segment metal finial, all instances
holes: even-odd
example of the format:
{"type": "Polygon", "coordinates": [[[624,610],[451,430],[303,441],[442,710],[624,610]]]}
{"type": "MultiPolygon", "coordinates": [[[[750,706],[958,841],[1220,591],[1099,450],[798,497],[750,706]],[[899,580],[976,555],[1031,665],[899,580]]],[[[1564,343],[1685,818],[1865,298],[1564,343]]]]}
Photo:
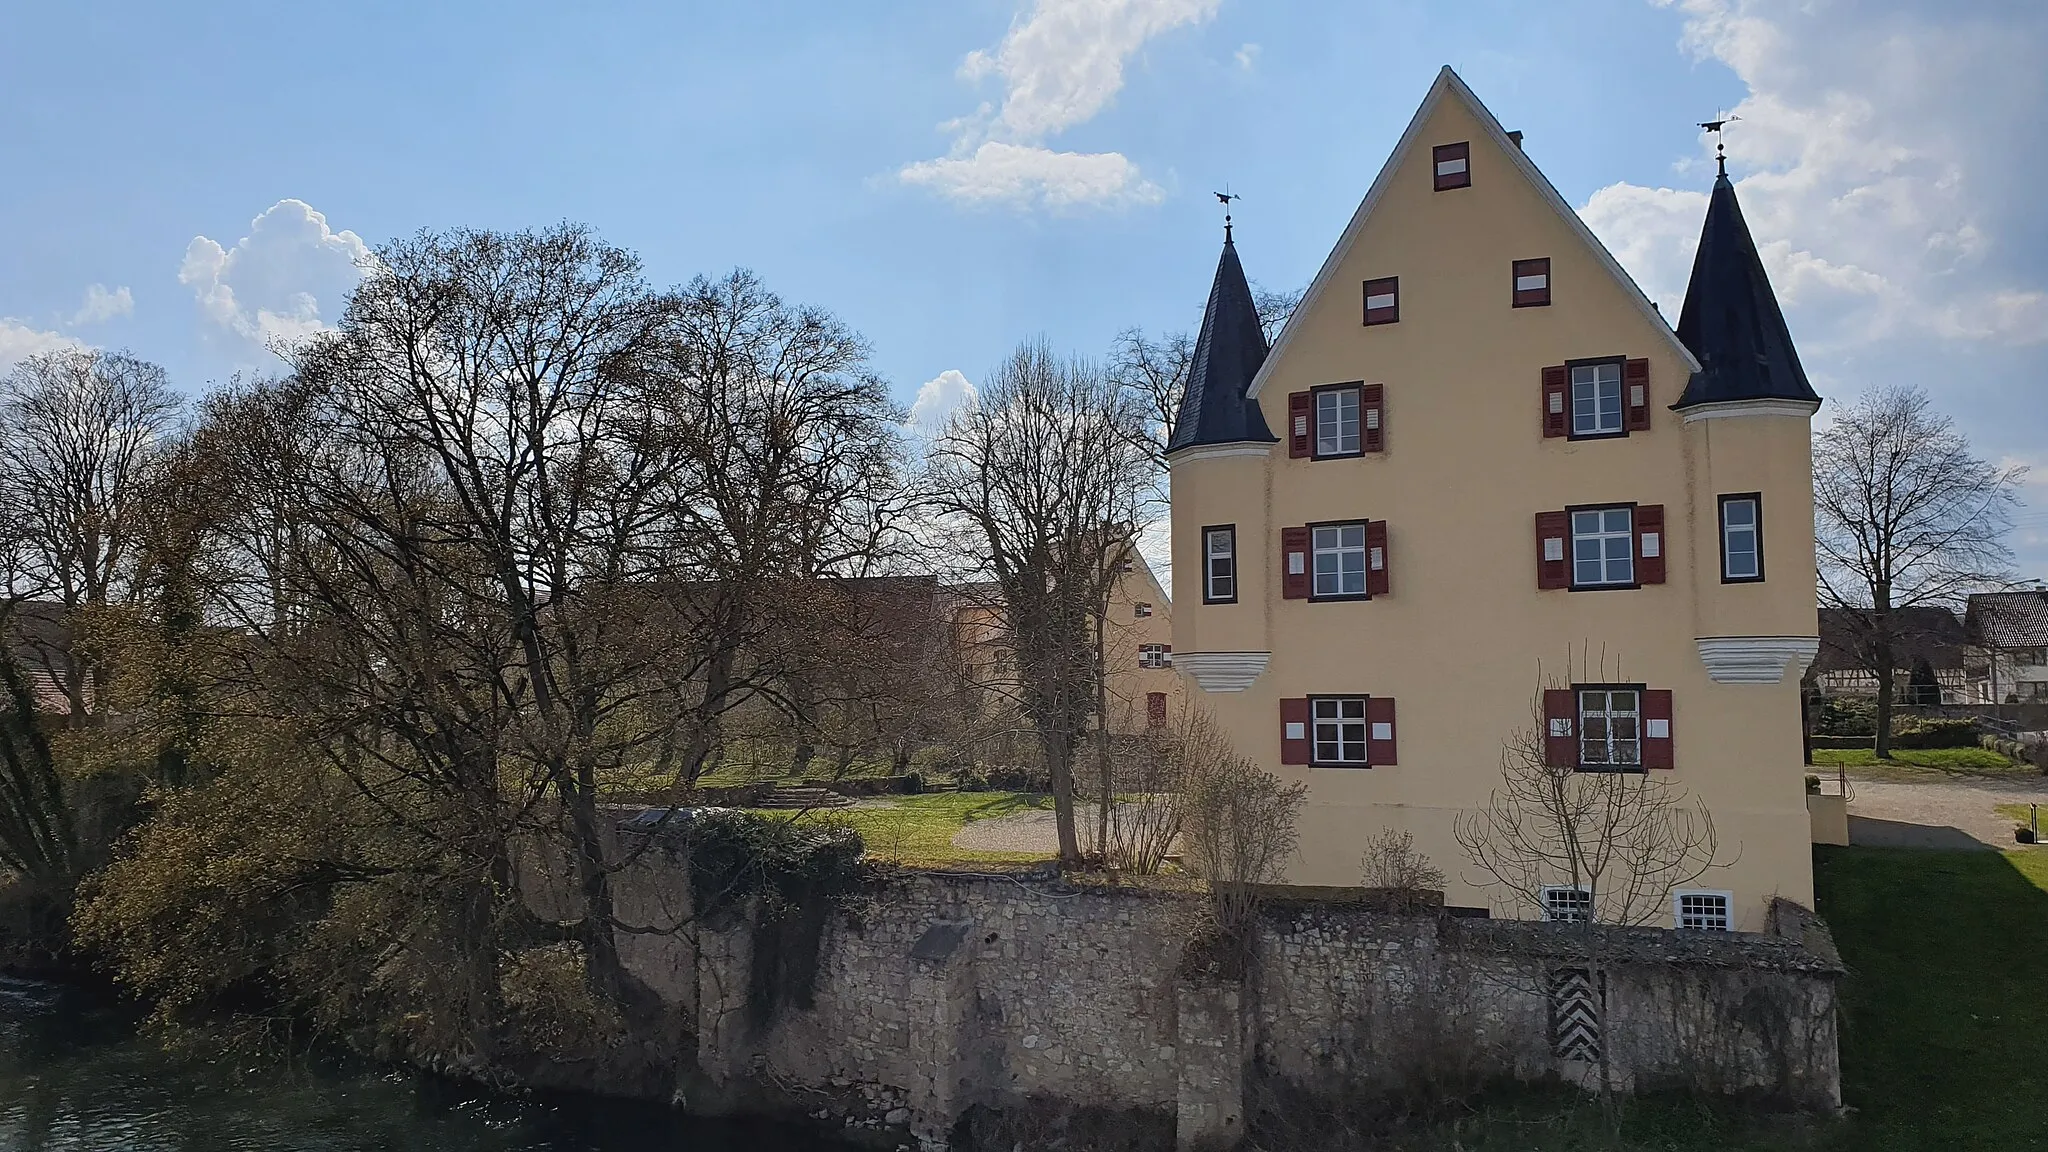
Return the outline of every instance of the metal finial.
{"type": "Polygon", "coordinates": [[[1724,128],[1726,124],[1738,121],[1742,118],[1734,115],[1726,115],[1719,119],[1700,123],[1699,127],[1716,135],[1716,157],[1719,176],[1725,178],[1726,174],[1724,128]]]}
{"type": "Polygon", "coordinates": [[[1243,196],[1231,193],[1227,191],[1212,193],[1226,209],[1225,220],[1225,235],[1226,243],[1232,243],[1232,220],[1229,207],[1232,201],[1241,200],[1243,196]]]}

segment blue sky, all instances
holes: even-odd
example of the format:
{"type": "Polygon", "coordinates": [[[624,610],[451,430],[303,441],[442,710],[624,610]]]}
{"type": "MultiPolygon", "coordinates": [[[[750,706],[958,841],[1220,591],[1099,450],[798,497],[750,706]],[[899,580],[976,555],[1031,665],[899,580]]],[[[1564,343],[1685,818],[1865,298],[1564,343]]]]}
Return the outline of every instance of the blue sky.
{"type": "Polygon", "coordinates": [[[1649,291],[1674,316],[1713,169],[1695,122],[1732,108],[1732,170],[1817,387],[1830,398],[1896,379],[1925,385],[1990,457],[2036,465],[2017,543],[2027,575],[2048,577],[2048,218],[2040,213],[2048,6],[2023,0],[1587,0],[1443,4],[1222,0],[968,0],[843,4],[128,4],[0,2],[0,364],[66,340],[126,348],[165,364],[185,391],[276,361],[264,348],[335,320],[362,249],[422,227],[517,227],[574,218],[641,254],[658,282],[748,265],[786,297],[832,308],[866,335],[900,398],[929,414],[1028,335],[1094,354],[1122,327],[1192,327],[1214,266],[1219,228],[1211,188],[1243,192],[1238,237],[1248,272],[1266,287],[1300,288],[1313,274],[1441,64],[1455,66],[1649,291]]]}

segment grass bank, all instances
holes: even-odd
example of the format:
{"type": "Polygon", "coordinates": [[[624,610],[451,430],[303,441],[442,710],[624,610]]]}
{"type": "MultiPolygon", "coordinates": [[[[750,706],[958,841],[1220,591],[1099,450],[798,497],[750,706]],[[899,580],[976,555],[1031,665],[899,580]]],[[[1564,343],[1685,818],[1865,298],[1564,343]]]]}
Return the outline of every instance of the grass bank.
{"type": "Polygon", "coordinates": [[[1889,760],[1878,760],[1873,749],[1815,749],[1812,754],[1815,768],[1843,767],[1855,770],[1858,776],[1871,779],[1924,780],[1940,776],[1994,778],[2008,778],[2040,775],[2039,770],[2029,765],[2019,764],[1996,752],[1982,748],[1895,750],[1889,760]]]}
{"type": "MultiPolygon", "coordinates": [[[[1021,864],[1047,859],[1047,853],[971,851],[953,846],[954,835],[971,822],[1033,811],[1050,811],[1051,797],[1035,793],[1007,792],[952,792],[877,798],[847,809],[824,809],[804,814],[799,819],[842,823],[859,831],[872,858],[909,865],[940,866],[967,864],[1021,864]]],[[[765,812],[772,816],[784,816],[788,813],[765,812]]]]}

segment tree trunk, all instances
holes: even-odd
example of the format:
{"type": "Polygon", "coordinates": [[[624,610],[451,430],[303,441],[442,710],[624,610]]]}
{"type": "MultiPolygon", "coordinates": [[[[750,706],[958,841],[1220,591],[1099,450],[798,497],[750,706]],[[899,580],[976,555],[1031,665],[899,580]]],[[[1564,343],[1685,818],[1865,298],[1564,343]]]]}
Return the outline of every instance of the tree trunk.
{"type": "Polygon", "coordinates": [[[797,676],[788,682],[789,695],[795,715],[796,741],[791,770],[792,775],[801,777],[807,774],[812,760],[816,754],[816,746],[813,734],[816,715],[815,695],[807,681],[797,676]]]}
{"type": "Polygon", "coordinates": [[[1871,653],[1877,684],[1875,755],[1878,760],[1890,759],[1891,754],[1895,669],[1896,662],[1891,631],[1889,585],[1880,584],[1875,588],[1871,653]]]}
{"type": "Polygon", "coordinates": [[[1109,851],[1108,842],[1113,792],[1113,784],[1106,675],[1106,652],[1105,621],[1107,606],[1106,601],[1096,615],[1094,655],[1097,766],[1098,770],[1098,806],[1097,837],[1093,845],[1099,859],[1106,865],[1109,851]]]}
{"type": "Polygon", "coordinates": [[[1054,803],[1060,862],[1066,866],[1078,866],[1082,861],[1078,842],[1074,808],[1072,764],[1074,744],[1071,734],[1041,731],[1041,743],[1049,775],[1054,803]]]}

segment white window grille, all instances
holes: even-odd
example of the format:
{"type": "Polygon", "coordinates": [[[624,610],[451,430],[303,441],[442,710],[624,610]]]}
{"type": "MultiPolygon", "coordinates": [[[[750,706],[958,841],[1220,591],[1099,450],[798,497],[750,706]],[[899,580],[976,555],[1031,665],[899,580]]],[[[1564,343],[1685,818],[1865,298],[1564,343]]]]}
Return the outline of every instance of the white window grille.
{"type": "Polygon", "coordinates": [[[1325,390],[1316,394],[1316,456],[1326,456],[1357,454],[1360,450],[1360,391],[1354,388],[1325,390]]]}
{"type": "Polygon", "coordinates": [[[1146,669],[1163,669],[1171,666],[1171,654],[1168,646],[1160,644],[1140,644],[1139,649],[1139,667],[1146,669]]]}
{"type": "Polygon", "coordinates": [[[1367,560],[1364,522],[1316,526],[1313,531],[1314,577],[1313,595],[1323,597],[1365,595],[1367,560]]]}
{"type": "Polygon", "coordinates": [[[1210,601],[1233,601],[1236,597],[1234,551],[1234,528],[1225,527],[1207,530],[1205,552],[1205,598],[1210,601]]]}
{"type": "Polygon", "coordinates": [[[1628,585],[1634,583],[1634,542],[1632,509],[1624,507],[1573,511],[1572,518],[1574,573],[1574,586],[1628,585]]]}
{"type": "Polygon", "coordinates": [[[1596,688],[1579,690],[1579,717],[1580,765],[1585,768],[1633,768],[1641,765],[1640,692],[1632,688],[1596,688]]]}
{"type": "Polygon", "coordinates": [[[1151,617],[1153,614],[1153,608],[1151,604],[1146,602],[1134,602],[1134,618],[1142,619],[1151,617]]]}
{"type": "Polygon", "coordinates": [[[1760,542],[1758,502],[1755,498],[1726,498],[1721,502],[1723,577],[1730,580],[1753,580],[1761,576],[1760,542]]]}
{"type": "Polygon", "coordinates": [[[1731,893],[1720,891],[1680,890],[1674,894],[1674,925],[1680,929],[1723,931],[1731,931],[1731,893]]]}
{"type": "Polygon", "coordinates": [[[1545,886],[1541,892],[1545,919],[1553,922],[1586,923],[1593,919],[1593,904],[1591,891],[1584,886],[1545,886]]]}
{"type": "Polygon", "coordinates": [[[1367,760],[1367,741],[1366,702],[1363,697],[1326,697],[1312,699],[1314,728],[1314,762],[1321,764],[1364,764],[1367,760]]]}
{"type": "Polygon", "coordinates": [[[1607,362],[1572,366],[1573,435],[1592,436],[1623,433],[1623,412],[1620,363],[1607,362]]]}

